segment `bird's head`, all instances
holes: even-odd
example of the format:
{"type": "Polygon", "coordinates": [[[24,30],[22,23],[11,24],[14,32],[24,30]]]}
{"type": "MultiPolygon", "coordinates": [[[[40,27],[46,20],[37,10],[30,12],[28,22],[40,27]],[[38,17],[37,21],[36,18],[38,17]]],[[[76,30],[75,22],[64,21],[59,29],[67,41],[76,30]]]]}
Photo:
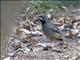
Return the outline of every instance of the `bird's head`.
{"type": "Polygon", "coordinates": [[[44,24],[48,21],[48,17],[45,15],[40,15],[42,16],[38,16],[38,20],[43,24],[44,24]]]}

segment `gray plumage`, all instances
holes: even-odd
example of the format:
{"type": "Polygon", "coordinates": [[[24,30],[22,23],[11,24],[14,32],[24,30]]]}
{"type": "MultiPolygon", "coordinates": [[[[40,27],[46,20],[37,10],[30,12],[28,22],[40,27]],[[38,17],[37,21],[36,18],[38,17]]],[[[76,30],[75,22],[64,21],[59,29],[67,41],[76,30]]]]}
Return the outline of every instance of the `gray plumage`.
{"type": "Polygon", "coordinates": [[[55,38],[54,38],[57,34],[57,38],[56,39],[60,39],[61,38],[60,34],[61,36],[61,31],[54,25],[52,24],[46,15],[41,15],[43,16],[39,16],[39,20],[40,20],[42,24],[42,28],[44,33],[48,38],[52,39],[52,36],[54,40],[55,38]]]}

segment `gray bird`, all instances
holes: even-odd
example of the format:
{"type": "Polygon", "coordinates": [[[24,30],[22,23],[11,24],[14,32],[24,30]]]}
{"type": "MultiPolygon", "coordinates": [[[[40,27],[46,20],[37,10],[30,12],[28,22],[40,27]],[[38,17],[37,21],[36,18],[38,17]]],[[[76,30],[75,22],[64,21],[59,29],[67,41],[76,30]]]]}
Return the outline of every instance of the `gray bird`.
{"type": "Polygon", "coordinates": [[[55,42],[56,41],[63,41],[62,37],[62,33],[56,26],[52,24],[47,16],[48,15],[42,15],[38,17],[38,21],[39,19],[42,24],[42,28],[44,33],[46,37],[50,39],[50,40],[55,42]]]}

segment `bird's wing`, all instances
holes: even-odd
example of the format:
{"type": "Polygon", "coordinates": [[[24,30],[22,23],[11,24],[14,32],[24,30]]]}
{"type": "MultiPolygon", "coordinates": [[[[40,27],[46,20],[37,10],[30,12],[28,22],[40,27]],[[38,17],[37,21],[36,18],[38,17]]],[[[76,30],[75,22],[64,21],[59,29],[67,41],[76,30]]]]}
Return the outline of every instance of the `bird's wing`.
{"type": "Polygon", "coordinates": [[[61,34],[61,32],[56,26],[52,25],[51,24],[49,28],[53,31],[61,34]]]}

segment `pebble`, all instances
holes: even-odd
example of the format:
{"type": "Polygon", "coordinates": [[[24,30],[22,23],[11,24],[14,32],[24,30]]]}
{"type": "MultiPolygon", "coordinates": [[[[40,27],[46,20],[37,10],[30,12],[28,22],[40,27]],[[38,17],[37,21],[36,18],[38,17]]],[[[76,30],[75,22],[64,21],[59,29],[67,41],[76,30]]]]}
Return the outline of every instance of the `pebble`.
{"type": "Polygon", "coordinates": [[[22,29],[19,30],[26,33],[26,34],[30,34],[32,33],[28,30],[22,28],[22,29]]]}
{"type": "Polygon", "coordinates": [[[12,57],[8,57],[4,58],[4,60],[10,60],[11,58],[12,57]]]}
{"type": "Polygon", "coordinates": [[[56,60],[61,60],[59,59],[53,59],[56,60]]]}

